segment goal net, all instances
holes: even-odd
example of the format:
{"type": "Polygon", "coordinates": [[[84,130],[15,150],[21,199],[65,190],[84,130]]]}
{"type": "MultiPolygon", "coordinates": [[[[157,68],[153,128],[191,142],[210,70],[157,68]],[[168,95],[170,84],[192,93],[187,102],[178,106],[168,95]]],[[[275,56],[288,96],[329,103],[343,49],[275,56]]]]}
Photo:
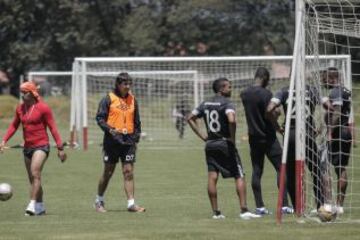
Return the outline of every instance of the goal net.
{"type": "Polygon", "coordinates": [[[355,0],[340,1],[330,0],[304,0],[297,2],[297,25],[293,59],[296,63],[291,79],[294,87],[294,109],[296,109],[296,169],[297,213],[308,217],[316,216],[316,210],[319,205],[329,204],[332,212],[337,213],[337,221],[346,221],[350,219],[356,219],[360,217],[360,199],[358,183],[360,179],[359,156],[359,151],[356,147],[357,143],[356,135],[359,130],[354,123],[359,117],[358,101],[359,72],[360,34],[360,2],[355,0]],[[344,61],[338,61],[335,57],[344,57],[344,61]],[[306,55],[311,57],[304,61],[306,55]],[[331,55],[335,58],[326,58],[331,55]],[[321,105],[325,103],[326,107],[321,105]]]}
{"type": "MultiPolygon", "coordinates": [[[[131,58],[77,58],[73,64],[74,82],[76,97],[73,104],[77,106],[76,111],[77,116],[72,119],[80,119],[80,127],[83,131],[83,144],[85,149],[89,145],[101,145],[103,134],[95,121],[95,117],[100,100],[113,89],[116,75],[121,72],[128,72],[133,78],[132,91],[138,100],[139,104],[143,135],[141,142],[143,148],[202,148],[200,141],[195,135],[190,133],[184,117],[188,113],[203,100],[213,95],[211,84],[216,78],[225,77],[232,81],[233,94],[232,99],[237,106],[238,120],[238,130],[237,139],[247,140],[247,130],[245,117],[239,93],[246,87],[254,84],[254,73],[259,66],[269,68],[271,76],[270,90],[275,91],[289,84],[289,80],[292,56],[258,56],[254,57],[187,57],[171,58],[165,57],[131,58]]],[[[333,61],[346,62],[346,58],[339,56],[333,61]]],[[[245,143],[239,147],[248,147],[245,143]]],[[[325,56],[329,59],[333,56],[325,56]]]]}
{"type": "Polygon", "coordinates": [[[275,90],[288,82],[289,77],[291,60],[291,56],[279,57],[272,57],[260,56],[258,57],[208,57],[198,58],[194,57],[178,58],[155,57],[147,58],[77,58],[74,64],[74,77],[76,82],[78,98],[75,104],[80,103],[77,112],[81,121],[81,127],[84,131],[84,147],[88,144],[99,144],[102,140],[102,134],[95,121],[95,116],[100,99],[110,92],[114,87],[115,76],[121,72],[128,72],[133,79],[132,91],[135,95],[139,103],[143,135],[142,147],[173,148],[202,148],[194,134],[189,134],[189,128],[186,123],[185,118],[188,113],[203,100],[212,95],[211,84],[214,79],[221,77],[226,77],[232,81],[233,93],[232,100],[237,103],[240,122],[238,131],[242,137],[246,138],[246,126],[240,98],[240,91],[253,83],[253,78],[256,68],[261,66],[266,67],[271,71],[272,86],[275,90]]]}

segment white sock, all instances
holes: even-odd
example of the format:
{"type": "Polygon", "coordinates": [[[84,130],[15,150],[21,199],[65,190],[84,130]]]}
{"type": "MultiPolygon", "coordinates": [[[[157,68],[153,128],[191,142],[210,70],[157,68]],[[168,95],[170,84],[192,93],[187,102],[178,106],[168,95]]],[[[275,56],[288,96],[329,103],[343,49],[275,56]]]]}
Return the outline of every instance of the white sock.
{"type": "Polygon", "coordinates": [[[96,202],[103,202],[104,200],[104,196],[102,196],[96,195],[96,202]]]}
{"type": "Polygon", "coordinates": [[[127,202],[127,204],[128,208],[134,205],[135,204],[135,200],[133,199],[129,199],[127,202]]]}

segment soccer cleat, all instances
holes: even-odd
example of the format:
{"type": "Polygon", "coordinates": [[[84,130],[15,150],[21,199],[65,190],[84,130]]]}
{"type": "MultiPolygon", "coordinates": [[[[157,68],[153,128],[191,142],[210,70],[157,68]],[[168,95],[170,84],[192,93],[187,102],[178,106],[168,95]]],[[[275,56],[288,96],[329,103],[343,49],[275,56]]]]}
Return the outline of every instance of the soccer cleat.
{"type": "Polygon", "coordinates": [[[35,213],[37,216],[45,215],[46,213],[46,211],[44,207],[40,207],[42,208],[36,208],[35,213]]]}
{"type": "Polygon", "coordinates": [[[36,213],[37,216],[46,215],[46,209],[43,207],[36,209],[35,213],[36,213]]]}
{"type": "Polygon", "coordinates": [[[212,219],[216,219],[216,220],[220,219],[224,219],[227,218],[223,215],[222,214],[218,215],[214,215],[213,214],[212,219]]]}
{"type": "Polygon", "coordinates": [[[241,219],[245,220],[249,220],[253,218],[261,218],[261,215],[255,214],[248,211],[247,212],[241,213],[239,214],[241,215],[239,215],[241,219]]]}
{"type": "Polygon", "coordinates": [[[104,206],[105,205],[103,201],[96,201],[94,206],[96,211],[96,212],[103,213],[107,212],[104,206]]]}
{"type": "Polygon", "coordinates": [[[255,213],[257,215],[262,215],[260,216],[266,215],[268,215],[272,214],[269,210],[264,207],[260,207],[262,208],[256,208],[255,213]]]}
{"type": "Polygon", "coordinates": [[[36,215],[39,216],[46,215],[46,210],[44,209],[38,212],[36,212],[36,215]]]}
{"type": "Polygon", "coordinates": [[[35,206],[30,204],[29,204],[26,209],[25,212],[25,216],[34,216],[36,215],[35,206]]]}
{"type": "Polygon", "coordinates": [[[40,216],[40,215],[44,215],[46,214],[46,210],[44,206],[44,203],[43,202],[39,203],[41,202],[37,202],[35,205],[35,215],[40,216]]]}
{"type": "Polygon", "coordinates": [[[225,216],[220,212],[222,211],[216,210],[215,210],[213,214],[212,219],[225,219],[225,216]]]}
{"type": "Polygon", "coordinates": [[[284,206],[281,210],[282,214],[293,214],[294,213],[294,209],[292,207],[284,206]]]}
{"type": "Polygon", "coordinates": [[[129,206],[127,210],[130,212],[145,212],[146,210],[145,208],[134,204],[135,205],[131,205],[130,208],[129,206]]]}

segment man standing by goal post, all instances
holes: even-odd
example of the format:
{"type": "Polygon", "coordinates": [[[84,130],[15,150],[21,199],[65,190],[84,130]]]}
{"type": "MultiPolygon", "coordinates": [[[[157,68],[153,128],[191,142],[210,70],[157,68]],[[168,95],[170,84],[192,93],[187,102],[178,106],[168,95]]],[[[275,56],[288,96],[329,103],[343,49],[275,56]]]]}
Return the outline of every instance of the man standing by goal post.
{"type": "Polygon", "coordinates": [[[247,220],[253,218],[261,217],[248,211],[246,200],[246,184],[243,169],[240,158],[235,145],[236,122],[235,105],[228,99],[231,95],[231,85],[228,79],[224,78],[219,78],[213,82],[212,88],[216,95],[208,100],[203,102],[195,109],[191,113],[188,118],[188,123],[197,136],[206,142],[205,152],[206,154],[206,161],[208,169],[208,194],[213,212],[212,219],[222,219],[226,217],[222,214],[218,207],[217,194],[217,183],[220,172],[224,178],[234,178],[237,192],[241,209],[240,218],[247,220]],[[202,133],[197,121],[198,118],[203,118],[207,129],[207,134],[202,133]]]}
{"type": "Polygon", "coordinates": [[[331,89],[329,97],[324,99],[325,104],[327,111],[325,118],[328,128],[328,144],[330,160],[335,169],[338,181],[337,188],[337,214],[343,214],[344,212],[343,206],[345,198],[347,186],[347,174],[346,167],[348,166],[351,149],[352,138],[351,131],[349,124],[349,120],[351,109],[351,91],[340,84],[339,73],[338,69],[334,67],[330,67],[327,71],[326,86],[331,89]]]}
{"type": "Polygon", "coordinates": [[[97,123],[104,132],[103,147],[103,155],[104,166],[103,173],[99,181],[98,188],[98,192],[95,201],[95,208],[97,212],[106,212],[104,205],[104,194],[118,162],[121,160],[125,192],[127,196],[127,209],[131,212],[144,212],[146,209],[135,204],[134,195],[134,167],[137,144],[140,138],[141,126],[138,104],[134,96],[129,92],[132,84],[132,79],[128,73],[120,73],[116,78],[114,90],[101,100],[96,117],[97,123]]]}
{"type": "MultiPolygon", "coordinates": [[[[275,126],[279,129],[278,125],[273,124],[276,123],[275,119],[266,114],[266,108],[272,97],[272,93],[266,88],[270,79],[269,71],[265,67],[260,67],[256,70],[255,77],[255,84],[247,88],[241,93],[241,97],[244,107],[248,128],[251,161],[253,170],[252,175],[252,185],[255,201],[257,214],[266,215],[271,213],[269,211],[265,206],[262,196],[261,179],[264,168],[264,159],[266,155],[275,169],[277,176],[277,184],[279,187],[280,165],[281,165],[282,149],[276,135],[276,130],[275,126]]],[[[287,194],[285,191],[282,212],[286,214],[293,214],[293,208],[289,207],[288,204],[287,194]]]]}
{"type": "MultiPolygon", "coordinates": [[[[316,127],[314,118],[316,106],[320,104],[320,96],[316,88],[306,84],[305,91],[305,113],[306,123],[305,121],[306,139],[305,141],[306,145],[306,164],[313,179],[313,188],[315,199],[316,209],[319,209],[323,205],[325,200],[327,201],[332,199],[325,199],[325,189],[324,187],[326,179],[321,167],[325,168],[320,163],[320,152],[316,140],[317,135],[319,130],[316,127]]],[[[289,140],[286,165],[286,179],[287,189],[294,207],[296,207],[296,181],[295,162],[296,136],[295,131],[296,127],[295,122],[296,115],[295,108],[295,98],[294,98],[290,117],[289,140]]],[[[284,113],[286,113],[288,108],[290,90],[288,85],[287,87],[282,88],[275,93],[267,107],[267,113],[269,114],[275,111],[282,105],[284,113]]],[[[283,122],[287,122],[285,118],[283,122]]],[[[330,205],[327,209],[331,207],[330,205]]]]}

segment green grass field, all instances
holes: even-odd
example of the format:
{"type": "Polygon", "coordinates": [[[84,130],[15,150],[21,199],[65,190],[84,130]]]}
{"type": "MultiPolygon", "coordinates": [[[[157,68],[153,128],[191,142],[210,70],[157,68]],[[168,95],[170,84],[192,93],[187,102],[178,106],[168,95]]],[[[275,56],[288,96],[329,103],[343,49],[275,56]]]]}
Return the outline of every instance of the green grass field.
{"type": "MultiPolygon", "coordinates": [[[[57,159],[53,148],[43,173],[43,184],[45,191],[45,199],[48,215],[39,217],[24,217],[24,210],[28,202],[28,187],[21,150],[11,149],[0,156],[0,182],[9,182],[14,188],[14,197],[6,202],[0,202],[0,239],[165,239],[292,239],[359,239],[360,223],[345,223],[321,224],[310,221],[300,224],[294,216],[287,216],[281,226],[276,225],[274,215],[250,221],[241,220],[238,216],[239,208],[233,180],[219,180],[219,198],[220,208],[227,217],[224,221],[211,220],[211,213],[206,191],[206,170],[203,151],[199,149],[182,151],[178,149],[156,150],[142,149],[140,144],[135,174],[136,180],[136,201],[147,208],[146,213],[128,213],[125,208],[126,202],[122,185],[121,172],[117,169],[106,195],[106,205],[109,212],[102,214],[96,213],[92,207],[97,184],[102,168],[100,147],[93,147],[88,151],[68,150],[69,160],[63,164],[57,159]]],[[[267,161],[262,183],[265,201],[268,207],[274,211],[277,193],[273,171],[267,161]]],[[[247,151],[243,150],[242,157],[249,180],[251,170],[247,151]]],[[[252,192],[248,183],[248,206],[254,208],[252,192]]]]}
{"type": "MultiPolygon", "coordinates": [[[[28,202],[28,184],[21,149],[10,149],[0,156],[0,182],[9,182],[14,190],[13,198],[6,202],[0,202],[0,239],[87,239],[163,239],[265,239],[269,240],[288,239],[316,239],[320,240],[359,239],[360,233],[360,170],[359,163],[354,161],[354,168],[349,172],[354,181],[349,190],[355,193],[347,198],[347,204],[351,200],[353,205],[351,221],[338,220],[330,224],[322,224],[309,220],[299,224],[295,216],[286,216],[282,225],[277,225],[274,214],[260,219],[245,221],[239,218],[239,208],[233,180],[219,180],[218,194],[220,208],[227,218],[222,221],[212,220],[206,189],[207,172],[202,149],[203,145],[187,128],[184,141],[172,139],[172,148],[154,148],[156,141],[152,142],[145,141],[139,144],[135,174],[136,184],[136,201],[147,208],[146,213],[141,214],[127,213],[126,208],[126,201],[123,189],[121,171],[116,170],[106,195],[106,206],[109,211],[104,214],[96,213],[93,206],[98,180],[102,170],[101,147],[95,144],[91,145],[89,151],[67,150],[69,157],[67,162],[62,165],[56,157],[56,150],[53,149],[43,171],[43,185],[45,192],[44,197],[48,215],[39,217],[24,217],[24,210],[28,202]]],[[[274,171],[267,160],[262,181],[264,199],[268,208],[275,212],[277,193],[274,171]]],[[[238,146],[247,175],[248,185],[248,206],[254,210],[254,201],[250,184],[251,168],[247,141],[238,141],[238,146]]],[[[0,137],[3,135],[12,115],[14,103],[6,100],[2,108],[6,105],[10,112],[0,122],[0,137]]],[[[12,145],[21,142],[21,131],[19,131],[8,144],[12,145]]],[[[357,124],[359,120],[359,104],[354,104],[357,124]]],[[[359,102],[359,88],[354,89],[355,103],[359,102]]],[[[360,155],[360,148],[356,147],[353,153],[357,160],[360,155]]],[[[239,126],[238,140],[243,133],[243,126],[239,126]]],[[[68,130],[63,126],[61,131],[64,135],[68,130]]],[[[176,137],[176,132],[169,133],[172,137],[176,137]]],[[[61,114],[56,112],[57,121],[61,114]]],[[[357,130],[357,140],[360,135],[357,130]]]]}

